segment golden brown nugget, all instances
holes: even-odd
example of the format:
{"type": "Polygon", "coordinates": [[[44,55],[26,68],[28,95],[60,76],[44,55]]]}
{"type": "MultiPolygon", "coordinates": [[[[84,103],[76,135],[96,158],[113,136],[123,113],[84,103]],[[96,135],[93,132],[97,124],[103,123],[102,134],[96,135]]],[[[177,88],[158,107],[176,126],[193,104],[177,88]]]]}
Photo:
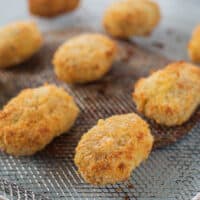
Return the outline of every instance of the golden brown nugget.
{"type": "Polygon", "coordinates": [[[160,11],[158,6],[156,3],[149,0],[120,0],[122,1],[117,1],[113,3],[109,6],[105,12],[103,19],[103,25],[106,31],[110,34],[115,37],[123,38],[127,38],[133,36],[142,36],[149,35],[160,21],[160,11]]]}
{"type": "Polygon", "coordinates": [[[12,23],[0,29],[0,68],[4,68],[19,64],[31,57],[31,56],[39,50],[42,44],[42,38],[41,34],[36,25],[34,22],[26,21],[22,22],[18,22],[12,23]]]}
{"type": "Polygon", "coordinates": [[[56,137],[69,130],[74,123],[78,115],[79,110],[74,101],[72,97],[64,90],[53,85],[46,85],[33,89],[26,89],[21,91],[18,96],[10,100],[0,113],[0,148],[4,151],[9,154],[20,156],[31,155],[42,149],[56,137]]]}
{"type": "Polygon", "coordinates": [[[188,52],[190,57],[193,62],[195,62],[199,63],[200,61],[200,25],[196,27],[193,32],[192,37],[188,45],[188,52]]]}
{"type": "Polygon", "coordinates": [[[58,49],[55,53],[53,60],[54,68],[56,74],[59,79],[64,81],[68,83],[82,83],[94,81],[99,79],[107,73],[111,67],[113,61],[116,54],[117,48],[115,42],[103,35],[99,34],[84,34],[74,37],[63,44],[58,49]]]}
{"type": "Polygon", "coordinates": [[[169,126],[180,125],[188,120],[200,103],[200,68],[188,63],[184,62],[175,62],[162,69],[155,72],[147,78],[143,78],[138,81],[135,86],[135,90],[133,94],[133,98],[136,104],[138,110],[148,117],[155,120],[157,123],[162,124],[169,126]]]}
{"type": "Polygon", "coordinates": [[[148,124],[137,115],[133,113],[129,114],[117,115],[111,117],[104,120],[100,119],[97,124],[86,133],[82,137],[76,149],[75,158],[75,163],[80,173],[86,182],[97,185],[113,184],[117,182],[124,181],[129,178],[133,169],[134,169],[143,161],[148,157],[153,145],[153,137],[150,132],[148,124]]]}
{"type": "Polygon", "coordinates": [[[79,0],[29,0],[29,9],[32,14],[44,17],[52,17],[65,13],[72,11],[76,8],[77,8],[79,4],[79,0]]]}

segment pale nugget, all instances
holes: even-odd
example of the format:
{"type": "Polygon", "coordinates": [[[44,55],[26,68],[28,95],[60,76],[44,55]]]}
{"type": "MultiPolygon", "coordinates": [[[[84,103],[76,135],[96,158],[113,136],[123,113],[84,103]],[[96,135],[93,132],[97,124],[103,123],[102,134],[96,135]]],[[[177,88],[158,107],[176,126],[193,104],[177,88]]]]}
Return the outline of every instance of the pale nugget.
{"type": "Polygon", "coordinates": [[[0,29],[0,68],[4,68],[19,64],[31,57],[31,56],[39,50],[42,44],[42,36],[38,28],[34,22],[26,21],[22,22],[18,22],[12,23],[0,29]]]}
{"type": "Polygon", "coordinates": [[[38,151],[42,149],[56,137],[69,130],[74,123],[78,115],[79,110],[74,101],[72,97],[64,90],[53,85],[47,85],[33,89],[26,89],[21,91],[18,96],[10,100],[0,113],[0,148],[4,151],[9,154],[16,155],[31,155],[38,151]]]}
{"type": "Polygon", "coordinates": [[[197,26],[194,30],[191,38],[188,45],[188,53],[192,61],[195,62],[199,63],[200,61],[200,25],[198,26],[197,26]]]}
{"type": "Polygon", "coordinates": [[[180,125],[188,120],[200,103],[200,68],[191,64],[184,62],[175,62],[162,69],[155,72],[147,78],[143,78],[138,81],[135,86],[135,90],[133,96],[135,102],[138,110],[148,117],[155,120],[157,123],[167,125],[167,126],[180,125]]]}
{"type": "Polygon", "coordinates": [[[160,11],[159,7],[155,2],[148,0],[120,0],[122,1],[117,1],[113,3],[109,6],[105,12],[103,19],[103,25],[106,31],[110,34],[115,37],[123,38],[127,38],[133,36],[142,36],[149,35],[157,25],[159,23],[160,19],[160,11]]]}
{"type": "Polygon", "coordinates": [[[69,12],[73,10],[78,7],[79,3],[79,0],[29,0],[29,9],[32,14],[44,17],[52,17],[65,13],[69,12]]]}
{"type": "Polygon", "coordinates": [[[94,34],[84,34],[74,37],[67,41],[62,45],[61,45],[55,53],[53,60],[54,68],[56,74],[59,79],[64,81],[68,83],[82,83],[94,81],[99,79],[108,72],[112,64],[116,54],[117,48],[115,42],[106,36],[99,34],[94,34]]]}
{"type": "Polygon", "coordinates": [[[96,126],[92,128],[86,133],[83,135],[76,149],[75,158],[75,163],[80,173],[86,182],[97,185],[112,184],[117,182],[124,181],[129,178],[133,169],[134,169],[143,161],[148,157],[153,145],[153,137],[148,126],[148,124],[137,115],[133,113],[129,114],[117,115],[111,117],[104,120],[99,120],[96,126]]]}

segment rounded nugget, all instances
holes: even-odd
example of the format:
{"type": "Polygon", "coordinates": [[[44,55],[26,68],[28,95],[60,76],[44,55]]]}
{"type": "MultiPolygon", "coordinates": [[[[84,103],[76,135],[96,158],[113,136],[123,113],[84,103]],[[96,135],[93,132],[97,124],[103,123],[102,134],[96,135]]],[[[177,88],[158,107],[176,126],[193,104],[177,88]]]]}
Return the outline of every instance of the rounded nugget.
{"type": "Polygon", "coordinates": [[[36,25],[34,22],[26,21],[28,22],[18,22],[10,24],[0,29],[0,68],[4,68],[12,66],[21,63],[29,58],[35,53],[39,50],[42,44],[42,38],[41,34],[36,25]]]}
{"type": "Polygon", "coordinates": [[[33,89],[26,89],[21,92],[18,96],[10,100],[0,113],[0,149],[4,151],[9,154],[16,155],[31,155],[38,151],[42,149],[56,137],[69,130],[75,121],[77,117],[79,110],[71,96],[61,88],[59,88],[53,85],[46,85],[41,87],[33,89]]]}
{"type": "Polygon", "coordinates": [[[52,17],[65,13],[69,12],[73,10],[78,7],[79,3],[79,0],[29,0],[29,9],[32,14],[44,17],[52,17]]]}
{"type": "Polygon", "coordinates": [[[192,37],[188,45],[188,53],[190,57],[193,62],[198,62],[196,63],[200,62],[200,25],[196,27],[193,32],[192,37]]]}
{"type": "Polygon", "coordinates": [[[99,34],[82,34],[71,39],[59,47],[54,56],[53,61],[55,72],[58,78],[68,83],[82,83],[89,82],[100,79],[104,75],[109,71],[113,62],[116,52],[117,47],[114,41],[103,35],[99,34]]]}
{"type": "Polygon", "coordinates": [[[104,120],[99,120],[97,125],[90,129],[87,133],[83,135],[76,149],[75,159],[75,163],[80,173],[86,182],[97,185],[112,184],[120,181],[124,181],[129,178],[133,169],[134,169],[143,161],[148,157],[153,145],[153,137],[150,132],[148,124],[137,115],[133,113],[129,114],[117,115],[111,117],[104,120]]]}
{"type": "Polygon", "coordinates": [[[103,20],[103,25],[106,31],[112,35],[112,36],[122,38],[127,38],[133,36],[140,36],[149,35],[153,30],[156,26],[160,20],[160,12],[159,8],[157,4],[149,0],[123,0],[115,2],[109,6],[105,12],[103,20]]]}
{"type": "Polygon", "coordinates": [[[148,117],[154,119],[157,123],[167,125],[167,126],[180,125],[188,120],[200,103],[200,68],[191,64],[182,61],[180,62],[172,63],[163,69],[159,70],[148,77],[140,79],[135,86],[135,90],[133,94],[133,98],[136,104],[138,110],[148,117]]]}

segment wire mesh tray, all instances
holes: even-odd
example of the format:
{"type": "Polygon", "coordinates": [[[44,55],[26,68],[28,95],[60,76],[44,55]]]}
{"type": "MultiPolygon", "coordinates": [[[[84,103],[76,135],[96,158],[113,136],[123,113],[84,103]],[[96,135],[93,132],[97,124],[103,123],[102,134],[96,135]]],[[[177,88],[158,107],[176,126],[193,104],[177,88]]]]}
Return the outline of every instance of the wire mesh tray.
{"type": "Polygon", "coordinates": [[[103,187],[92,186],[85,183],[77,172],[73,162],[74,150],[82,134],[95,124],[99,118],[105,118],[114,114],[128,113],[136,111],[135,106],[131,98],[131,93],[133,88],[133,84],[138,78],[148,75],[150,71],[160,68],[167,64],[168,60],[136,46],[137,45],[129,41],[119,41],[120,49],[118,57],[111,71],[100,81],[88,84],[80,85],[68,85],[57,80],[54,74],[51,62],[52,56],[56,49],[63,41],[72,36],[82,32],[82,30],[75,30],[70,29],[62,32],[48,32],[45,36],[45,45],[38,54],[25,63],[20,66],[0,72],[0,105],[3,106],[9,99],[17,94],[21,89],[29,87],[37,87],[45,82],[54,83],[63,87],[74,96],[77,103],[81,109],[81,113],[76,123],[69,133],[63,135],[55,140],[42,151],[31,157],[16,158],[2,153],[0,155],[0,194],[6,195],[11,199],[72,199],[128,199],[151,200],[191,199],[200,189],[200,147],[199,143],[200,135],[200,109],[198,109],[189,121],[182,126],[178,126],[173,128],[168,128],[158,125],[152,121],[149,121],[153,133],[156,139],[154,149],[170,144],[190,132],[191,134],[175,144],[159,150],[154,150],[148,160],[132,173],[132,177],[127,182],[103,187]]]}

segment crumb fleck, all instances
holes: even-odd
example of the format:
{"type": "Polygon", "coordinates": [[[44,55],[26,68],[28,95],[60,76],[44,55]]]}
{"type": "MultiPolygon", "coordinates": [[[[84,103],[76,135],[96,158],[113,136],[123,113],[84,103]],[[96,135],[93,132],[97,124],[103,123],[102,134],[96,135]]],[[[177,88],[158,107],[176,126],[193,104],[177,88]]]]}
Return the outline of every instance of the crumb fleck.
{"type": "Polygon", "coordinates": [[[159,48],[159,49],[163,49],[164,48],[164,44],[158,41],[156,41],[152,43],[153,46],[159,48]]]}

